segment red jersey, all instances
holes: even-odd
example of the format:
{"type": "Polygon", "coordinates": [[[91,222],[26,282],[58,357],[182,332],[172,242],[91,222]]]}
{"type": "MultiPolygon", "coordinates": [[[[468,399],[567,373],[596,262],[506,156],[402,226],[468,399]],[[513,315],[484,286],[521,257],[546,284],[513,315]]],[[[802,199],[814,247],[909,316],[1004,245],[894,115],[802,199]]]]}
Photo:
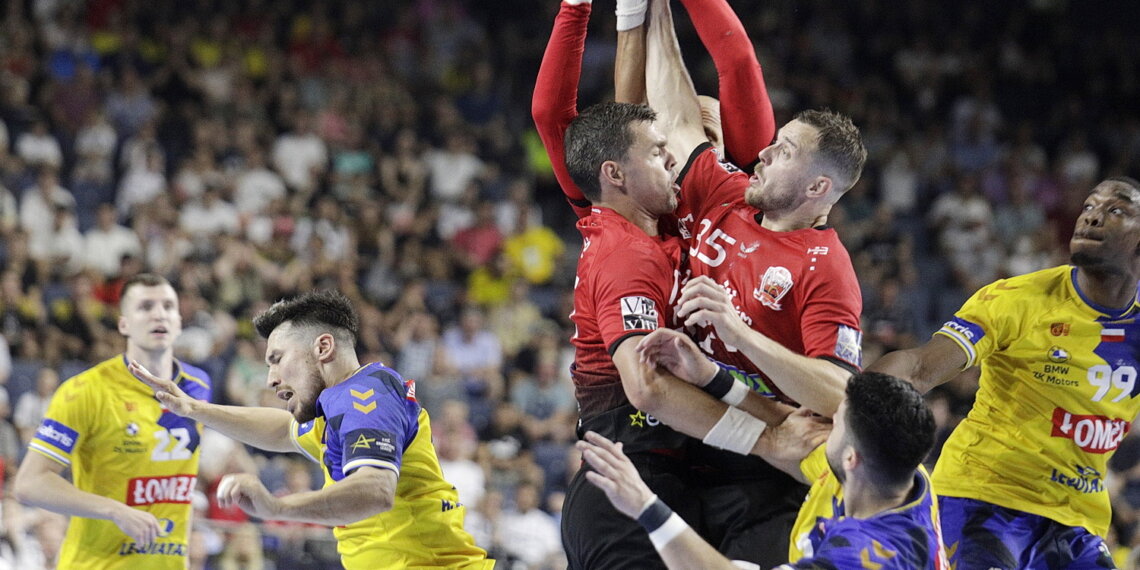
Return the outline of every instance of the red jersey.
{"type": "MultiPolygon", "coordinates": [[[[749,184],[748,176],[735,167],[720,160],[710,145],[703,145],[695,151],[681,174],[682,206],[678,210],[678,232],[690,243],[688,267],[693,276],[707,275],[726,288],[743,320],[751,327],[798,354],[829,359],[845,367],[858,368],[861,364],[861,337],[859,316],[862,308],[860,288],[848,253],[832,228],[824,226],[785,232],[770,231],[761,226],[762,212],[744,203],[744,193],[749,184]]],[[[738,351],[717,338],[713,327],[702,327],[693,335],[703,350],[718,360],[738,368],[766,384],[769,390],[778,393],[759,368],[738,351]]]]}

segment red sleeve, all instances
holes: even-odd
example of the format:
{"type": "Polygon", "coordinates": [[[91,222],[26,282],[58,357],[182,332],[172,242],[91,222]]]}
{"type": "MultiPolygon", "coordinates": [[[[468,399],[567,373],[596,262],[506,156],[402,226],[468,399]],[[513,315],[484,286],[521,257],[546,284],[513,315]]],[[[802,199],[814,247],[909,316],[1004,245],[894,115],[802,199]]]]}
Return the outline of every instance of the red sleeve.
{"type": "Polygon", "coordinates": [[[569,124],[577,115],[576,100],[588,21],[592,5],[588,3],[573,5],[563,2],[556,17],[553,30],[539,69],[532,101],[532,114],[540,137],[550,158],[557,181],[579,218],[589,215],[590,203],[572,180],[566,167],[564,156],[564,135],[569,124]]]}
{"type": "Polygon", "coordinates": [[[748,184],[748,177],[732,164],[722,161],[714,147],[709,143],[702,143],[691,154],[688,161],[678,176],[681,191],[678,209],[675,214],[681,222],[690,229],[704,217],[709,209],[721,204],[741,201],[748,184]]]}
{"type": "Polygon", "coordinates": [[[768,146],[775,137],[776,129],[774,114],[754,48],[742,24],[726,0],[681,0],[685,7],[701,40],[713,59],[719,78],[718,96],[720,101],[722,129],[727,158],[735,164],[746,167],[756,161],[759,151],[768,146]]]}
{"type": "MultiPolygon", "coordinates": [[[[861,290],[847,252],[836,236],[827,246],[811,246],[820,252],[814,256],[815,268],[806,274],[812,278],[800,294],[805,298],[800,320],[804,355],[834,360],[859,369],[862,365],[860,317],[862,307],[861,290]]],[[[834,230],[826,230],[834,236],[834,230]]]]}
{"type": "Polygon", "coordinates": [[[654,244],[636,241],[623,250],[613,252],[596,267],[598,277],[595,304],[597,322],[604,345],[611,355],[621,341],[630,336],[644,334],[668,325],[668,296],[675,278],[674,269],[664,251],[654,244]]]}

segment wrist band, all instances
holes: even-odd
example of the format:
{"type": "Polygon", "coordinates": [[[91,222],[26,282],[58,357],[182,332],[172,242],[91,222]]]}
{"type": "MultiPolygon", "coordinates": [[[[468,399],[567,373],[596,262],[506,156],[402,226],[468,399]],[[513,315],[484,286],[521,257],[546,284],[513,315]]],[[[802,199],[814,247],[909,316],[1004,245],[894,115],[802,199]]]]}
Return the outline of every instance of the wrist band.
{"type": "Polygon", "coordinates": [[[637,522],[647,531],[651,533],[657,530],[666,523],[670,516],[674,515],[673,511],[662,501],[654,495],[651,503],[642,512],[637,518],[637,522]]]}
{"type": "Polygon", "coordinates": [[[729,371],[722,367],[718,366],[718,370],[714,377],[702,389],[714,397],[732,406],[737,406],[744,401],[749,390],[743,383],[736,381],[729,371]]]}

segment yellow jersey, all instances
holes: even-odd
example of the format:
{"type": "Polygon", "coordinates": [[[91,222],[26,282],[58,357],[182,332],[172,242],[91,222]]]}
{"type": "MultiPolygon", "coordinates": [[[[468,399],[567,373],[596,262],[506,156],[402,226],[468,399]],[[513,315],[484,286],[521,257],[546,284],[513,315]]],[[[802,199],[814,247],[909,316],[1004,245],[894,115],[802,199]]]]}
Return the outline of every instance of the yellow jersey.
{"type": "Polygon", "coordinates": [[[1064,525],[1084,527],[1096,535],[1106,535],[1110,519],[1110,503],[1104,480],[1109,460],[1140,410],[1140,384],[1137,379],[1140,326],[1136,319],[1140,306],[1136,300],[1121,311],[1095,305],[1078,290],[1075,267],[1061,266],[995,282],[976,292],[938,332],[956,342],[967,355],[967,366],[981,365],[980,385],[973,408],[947,440],[932,476],[938,494],[982,501],[1045,517],[1064,525]]]}
{"type": "MultiPolygon", "coordinates": [[[[187,544],[192,511],[191,498],[196,486],[201,425],[163,409],[152,390],[129,372],[122,354],[98,364],[63,383],[53,397],[45,417],[28,448],[70,468],[75,487],[151,513],[162,523],[159,539],[145,547],[138,545],[111,521],[71,517],[59,559],[58,568],[129,568],[164,569],[185,568],[188,561],[187,544]]],[[[211,390],[209,377],[201,370],[176,361],[175,381],[189,396],[209,401],[211,390]]]]}
{"type": "Polygon", "coordinates": [[[327,488],[362,466],[392,470],[399,476],[392,510],[334,529],[343,563],[347,570],[453,568],[489,570],[495,565],[462,527],[466,508],[459,502],[456,489],[444,479],[432,441],[428,415],[415,400],[414,381],[404,380],[394,371],[376,362],[363,367],[347,380],[322,392],[317,403],[318,418],[303,424],[292,422],[291,436],[299,452],[322,465],[327,488]]]}

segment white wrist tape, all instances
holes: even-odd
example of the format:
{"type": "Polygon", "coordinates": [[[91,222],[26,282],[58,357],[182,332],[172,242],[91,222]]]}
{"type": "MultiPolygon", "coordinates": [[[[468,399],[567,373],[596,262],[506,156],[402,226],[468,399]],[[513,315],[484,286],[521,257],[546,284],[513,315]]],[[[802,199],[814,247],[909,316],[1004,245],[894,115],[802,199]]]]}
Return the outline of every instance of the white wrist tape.
{"type": "Polygon", "coordinates": [[[665,547],[668,543],[689,527],[680,516],[675,513],[669,517],[665,523],[656,530],[649,533],[649,538],[656,549],[659,551],[665,547]]]}
{"type": "Polygon", "coordinates": [[[617,18],[616,27],[617,31],[626,31],[641,26],[644,22],[647,10],[648,0],[617,0],[617,4],[615,13],[617,18]]]}
{"type": "Polygon", "coordinates": [[[740,409],[729,406],[715,426],[702,438],[705,444],[744,455],[748,455],[759,438],[766,428],[765,422],[740,409]]]}
{"type": "Polygon", "coordinates": [[[566,4],[572,5],[591,4],[591,0],[563,0],[566,4]]]}
{"type": "Polygon", "coordinates": [[[749,391],[749,388],[739,381],[734,381],[734,382],[730,390],[720,399],[724,402],[734,407],[739,406],[745,399],[749,391]]]}

